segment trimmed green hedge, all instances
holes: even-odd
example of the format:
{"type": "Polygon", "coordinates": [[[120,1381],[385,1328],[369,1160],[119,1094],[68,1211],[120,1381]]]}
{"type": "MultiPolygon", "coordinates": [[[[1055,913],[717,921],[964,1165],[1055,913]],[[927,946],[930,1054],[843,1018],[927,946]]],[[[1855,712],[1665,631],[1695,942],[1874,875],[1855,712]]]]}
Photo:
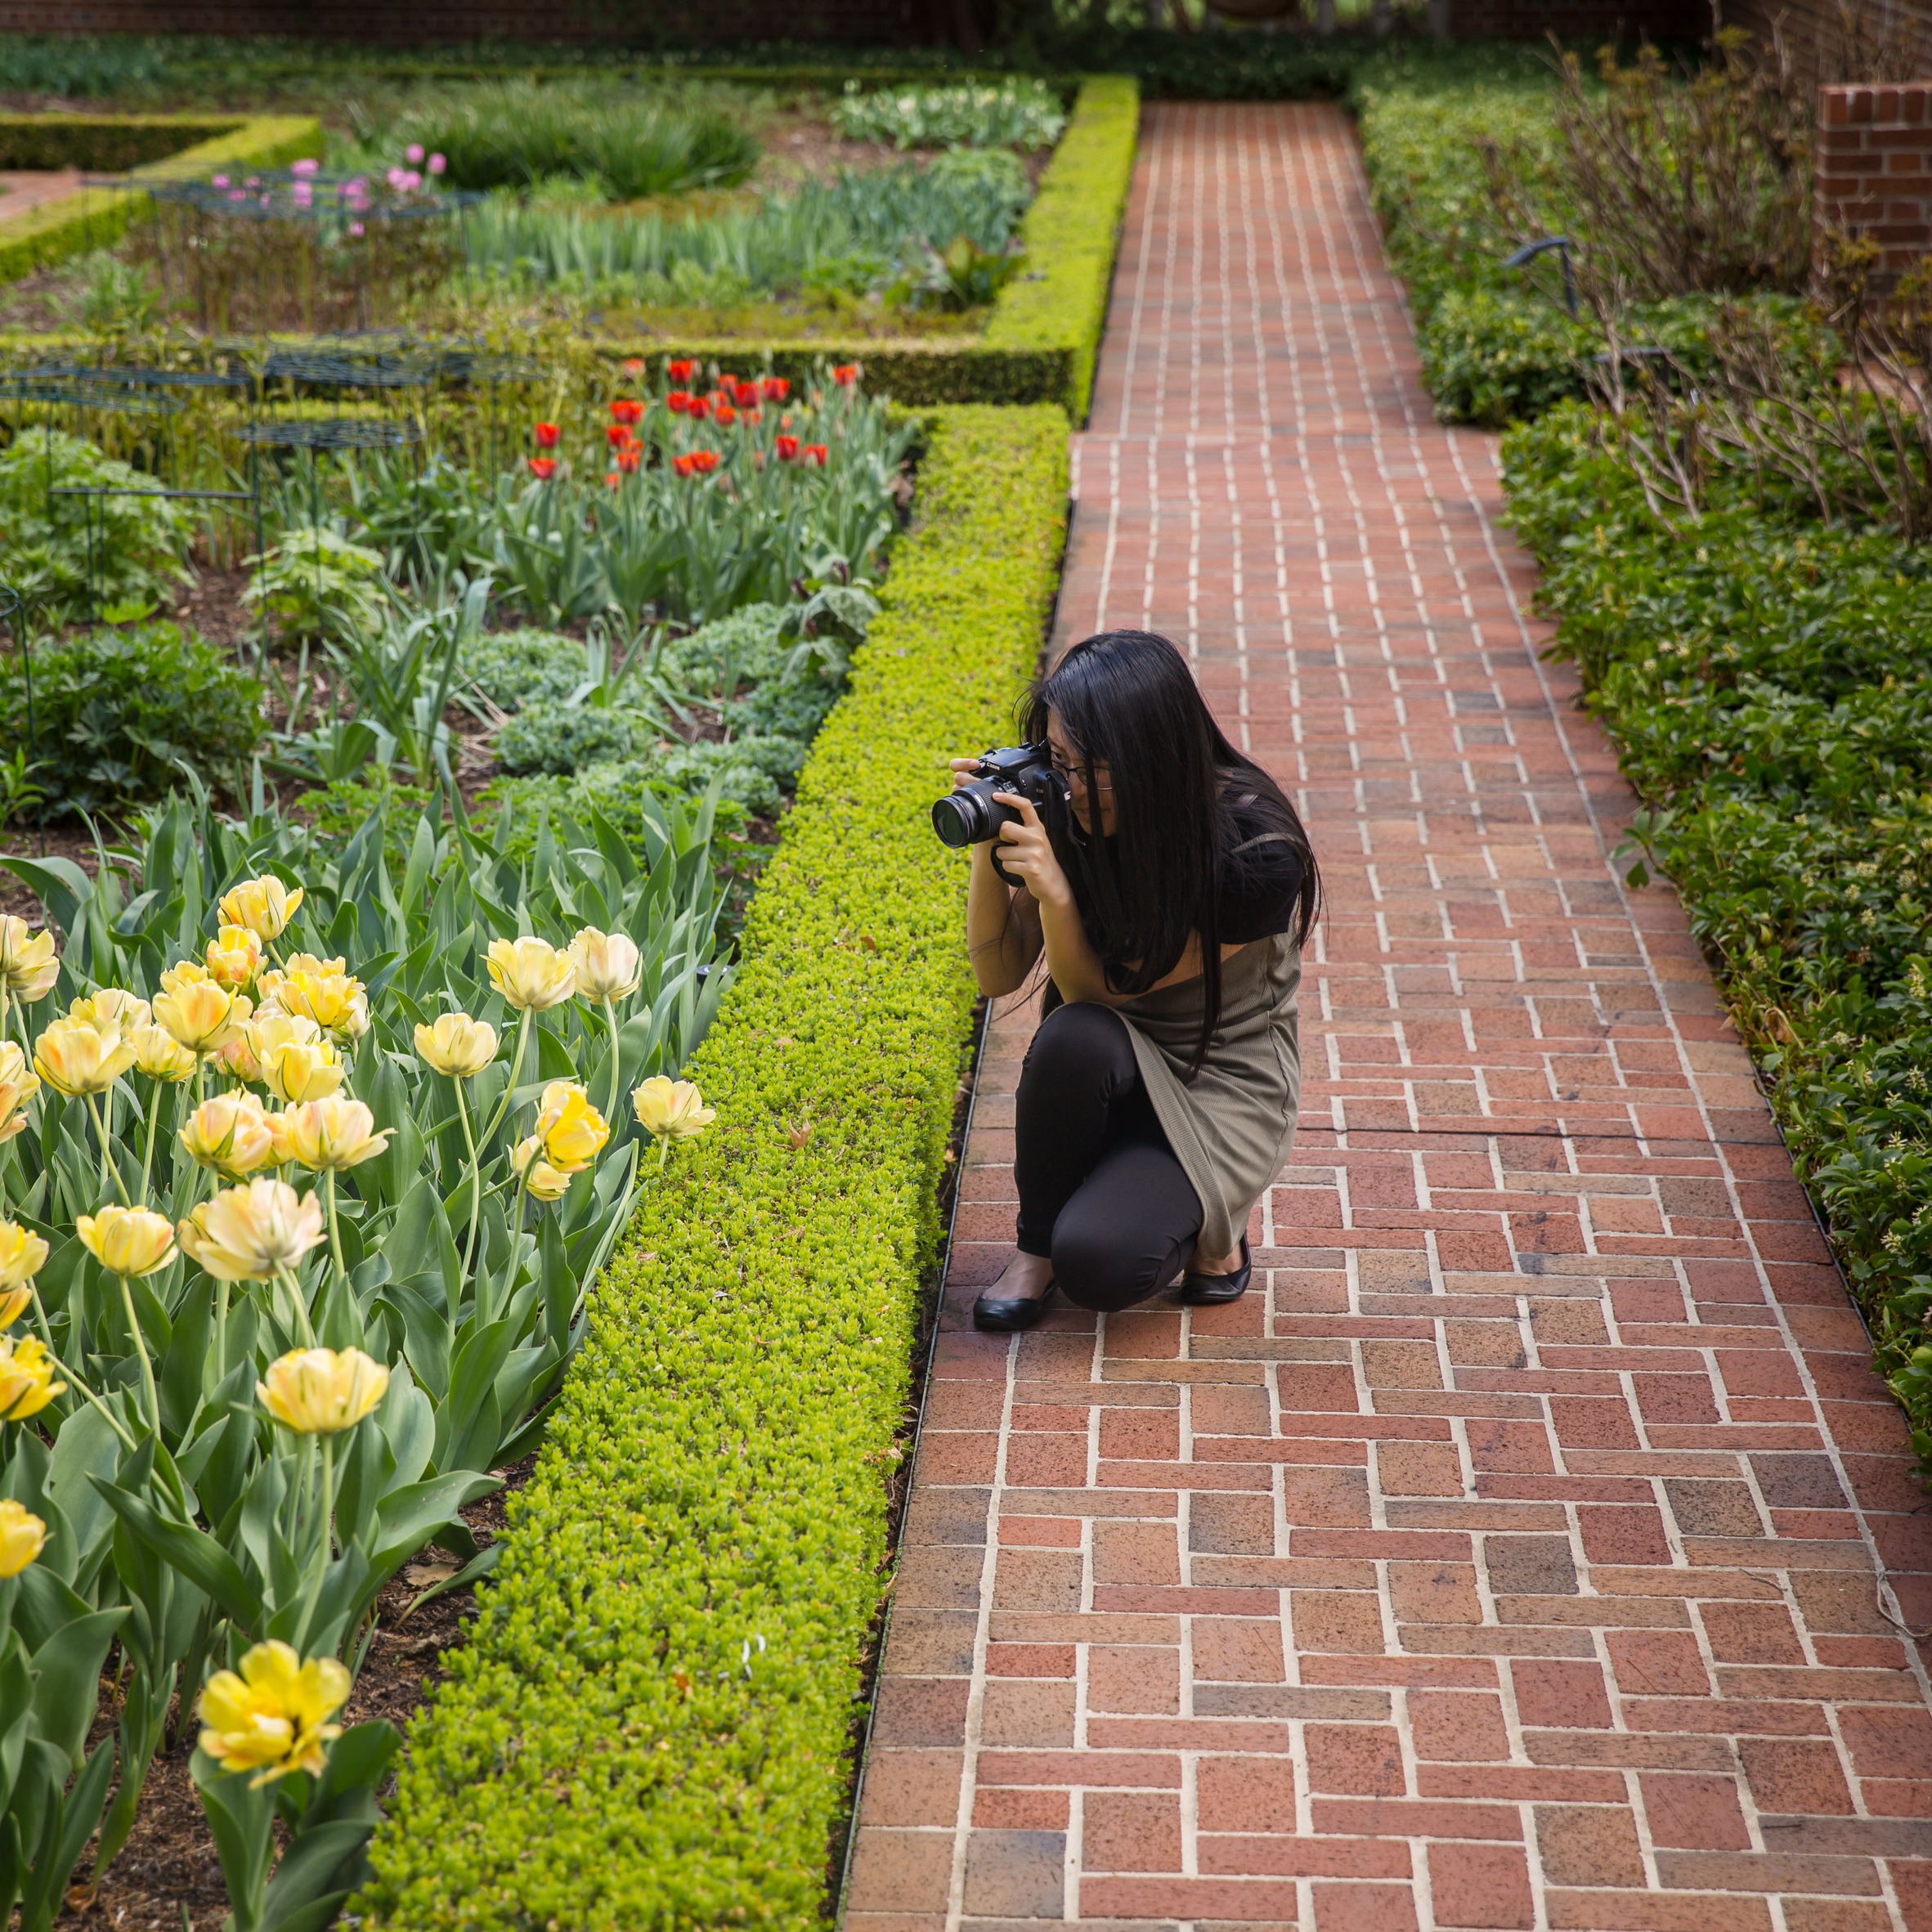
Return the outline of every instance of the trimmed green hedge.
{"type": "MultiPolygon", "coordinates": [[[[229,163],[244,167],[274,167],[324,153],[324,134],[320,121],[309,116],[270,115],[228,118],[146,116],[87,117],[7,116],[1,124],[12,153],[25,151],[29,124],[47,124],[49,142],[62,139],[52,123],[91,123],[100,148],[79,145],[65,161],[1,162],[9,167],[72,166],[112,171],[170,156],[175,167],[196,171],[229,163]],[[137,162],[126,157],[143,142],[159,142],[167,127],[191,138],[137,162]]],[[[38,267],[114,243],[128,227],[146,200],[137,190],[87,189],[0,223],[0,282],[18,279],[38,267]]]]}
{"type": "Polygon", "coordinates": [[[1058,403],[1077,423],[1084,419],[1136,147],[1139,102],[1138,85],[1130,78],[1101,75],[1083,83],[1068,125],[1020,230],[1031,265],[1001,291],[983,336],[953,341],[921,340],[884,344],[823,338],[766,343],[742,338],[610,345],[612,359],[670,353],[735,366],[770,366],[777,374],[801,378],[823,359],[863,364],[868,388],[914,407],[935,403],[1058,403]]]}
{"type": "Polygon", "coordinates": [[[973,995],[960,938],[966,869],[930,832],[945,756],[998,740],[1038,651],[1057,574],[1067,488],[1066,419],[1057,408],[934,411],[912,533],[902,539],[850,688],[815,743],[782,844],[752,903],[741,972],[692,1070],[719,1118],[706,1138],[679,1150],[596,1295],[590,1328],[531,1484],[514,1500],[501,1567],[433,1704],[418,1721],[365,1905],[376,1925],[419,1928],[816,1927],[823,1921],[827,1852],[848,1791],[860,1647],[886,1584],[886,1471],[900,1422],[973,995]]]}
{"type": "Polygon", "coordinates": [[[16,170],[55,170],[71,168],[97,173],[117,173],[164,159],[195,145],[236,132],[248,118],[241,115],[92,115],[62,114],[0,114],[0,168],[16,170]]]}
{"type": "Polygon", "coordinates": [[[984,338],[987,348],[1021,352],[1065,344],[1072,352],[1066,405],[1075,423],[1085,420],[1100,339],[1104,329],[1114,257],[1126,206],[1137,141],[1140,90],[1131,78],[1106,75],[1088,81],[1021,228],[1029,261],[1038,265],[1002,289],[984,338]]]}

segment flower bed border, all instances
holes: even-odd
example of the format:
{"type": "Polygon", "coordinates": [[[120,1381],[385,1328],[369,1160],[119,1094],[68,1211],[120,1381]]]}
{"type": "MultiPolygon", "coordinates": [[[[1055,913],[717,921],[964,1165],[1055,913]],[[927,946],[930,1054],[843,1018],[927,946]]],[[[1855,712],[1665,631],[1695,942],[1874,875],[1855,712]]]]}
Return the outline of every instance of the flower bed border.
{"type": "MultiPolygon", "coordinates": [[[[0,117],[0,141],[25,142],[31,129],[45,128],[43,154],[66,154],[66,160],[40,159],[31,165],[92,167],[110,170],[128,167],[127,145],[146,146],[144,134],[169,127],[211,131],[165,157],[169,169],[195,169],[229,162],[242,167],[275,167],[323,153],[324,135],[321,122],[312,116],[196,114],[177,115],[14,114],[0,117]],[[105,142],[118,138],[123,146],[104,161],[89,158],[75,131],[83,131],[105,142]]],[[[88,188],[0,222],[0,282],[16,280],[40,267],[113,243],[127,230],[146,199],[137,190],[88,188]]]]}
{"type": "Polygon", "coordinates": [[[607,352],[615,358],[668,353],[728,364],[753,359],[782,375],[800,379],[821,359],[862,364],[869,388],[913,407],[934,403],[1058,403],[1076,424],[1085,418],[1137,145],[1140,89],[1131,76],[1097,75],[1083,81],[1071,116],[1020,230],[1030,262],[1037,262],[1001,290],[983,336],[957,341],[866,342],[828,336],[769,341],[745,337],[612,343],[607,352]]]}
{"type": "Polygon", "coordinates": [[[861,1647],[886,1584],[887,1471],[900,1425],[974,993],[957,939],[966,876],[926,823],[948,754],[997,739],[1038,652],[1057,580],[1067,491],[1066,419],[1060,410],[957,407],[930,412],[915,529],[902,540],[850,688],[815,742],[778,853],[753,902],[739,976],[692,1070],[719,1114],[711,1135],[681,1150],[596,1294],[592,1325],[532,1481],[515,1502],[500,1567],[445,1683],[419,1723],[364,1906],[374,1925],[431,1928],[821,1924],[828,1849],[846,1800],[861,1647]]]}

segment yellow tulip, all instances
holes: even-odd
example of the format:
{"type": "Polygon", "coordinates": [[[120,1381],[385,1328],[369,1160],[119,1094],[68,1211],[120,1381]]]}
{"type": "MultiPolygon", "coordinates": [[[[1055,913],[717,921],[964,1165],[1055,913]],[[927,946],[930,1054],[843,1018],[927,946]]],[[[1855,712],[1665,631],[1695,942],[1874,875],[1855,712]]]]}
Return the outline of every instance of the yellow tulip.
{"type": "Polygon", "coordinates": [[[655,1138],[688,1138],[702,1132],[715,1118],[715,1109],[703,1106],[701,1092],[694,1083],[656,1075],[643,1082],[633,1092],[633,1105],[638,1119],[655,1138]]]}
{"type": "MultiPolygon", "coordinates": [[[[0,1289],[9,1294],[25,1291],[25,1284],[31,1280],[44,1265],[49,1253],[48,1244],[41,1236],[11,1221],[0,1219],[0,1289]]],[[[16,1312],[0,1318],[0,1326],[6,1326],[18,1316],[16,1312]]]]}
{"type": "Polygon", "coordinates": [[[317,1347],[289,1352],[271,1365],[257,1391],[273,1418],[296,1433],[309,1435],[334,1434],[352,1428],[380,1403],[390,1382],[390,1370],[353,1347],[341,1352],[317,1347]]]}
{"type": "Polygon", "coordinates": [[[183,1083],[192,1077],[197,1063],[196,1057],[163,1027],[151,1023],[132,1029],[129,1038],[135,1051],[134,1069],[150,1078],[172,1083],[183,1083]]]}
{"type": "Polygon", "coordinates": [[[75,1230],[83,1244],[108,1272],[126,1278],[140,1278],[155,1271],[171,1259],[174,1248],[174,1231],[166,1217],[144,1208],[124,1208],[111,1204],[102,1208],[97,1215],[78,1217],[75,1230]]]}
{"type": "Polygon", "coordinates": [[[271,1118],[278,1159],[291,1160],[311,1170],[346,1170],[384,1152],[394,1130],[374,1131],[372,1110],[360,1100],[334,1096],[303,1104],[271,1118]]]}
{"type": "Polygon", "coordinates": [[[34,1297],[32,1289],[25,1285],[9,1289],[0,1290],[0,1329],[10,1326],[32,1306],[34,1297]]]}
{"type": "Polygon", "coordinates": [[[116,1027],[98,1028],[90,1023],[68,1017],[54,1020],[35,1044],[34,1063],[38,1074],[49,1085],[69,1097],[93,1096],[105,1092],[134,1062],[135,1049],[116,1027]]]}
{"type": "Polygon", "coordinates": [[[291,957],[285,972],[262,978],[262,989],[284,1012],[311,1019],[325,1030],[357,1038],[367,1029],[370,1021],[364,983],[347,973],[342,957],[325,962],[306,953],[291,957]]]}
{"type": "Polygon", "coordinates": [[[531,1195],[540,1201],[553,1201],[561,1198],[568,1188],[573,1174],[559,1169],[541,1157],[542,1141],[534,1134],[521,1141],[512,1150],[511,1159],[513,1168],[523,1179],[523,1185],[531,1195]]]}
{"type": "Polygon", "coordinates": [[[570,954],[558,950],[540,938],[527,936],[514,939],[498,939],[490,944],[486,963],[492,984],[509,1005],[518,1011],[545,1011],[570,998],[575,988],[575,970],[570,954]]]}
{"type": "Polygon", "coordinates": [[[38,1338],[0,1336],[0,1419],[19,1422],[28,1419],[47,1406],[55,1396],[65,1392],[66,1385],[55,1379],[55,1362],[38,1338]]]}
{"type": "Polygon", "coordinates": [[[277,1097],[291,1105],[321,1100],[338,1092],[347,1073],[336,1049],[328,1042],[288,1041],[258,1057],[262,1080],[277,1097]]]}
{"type": "Polygon", "coordinates": [[[204,961],[210,979],[234,990],[245,988],[256,976],[262,956],[262,941],[252,930],[239,925],[223,925],[216,939],[208,943],[204,949],[204,961]]]}
{"type": "Polygon", "coordinates": [[[164,993],[177,993],[189,985],[206,983],[210,977],[203,962],[185,958],[163,971],[159,983],[160,991],[164,993]]]}
{"type": "Polygon", "coordinates": [[[253,1009],[250,998],[211,979],[203,979],[161,994],[155,1003],[155,1017],[184,1047],[199,1055],[212,1055],[235,1037],[253,1009]]]}
{"type": "Polygon", "coordinates": [[[128,1034],[150,1023],[151,1014],[149,1002],[124,988],[105,988],[90,995],[77,998],[70,1003],[68,1016],[104,1032],[115,1029],[128,1034]]]}
{"type": "Polygon", "coordinates": [[[235,1181],[273,1162],[277,1157],[268,1116],[261,1102],[250,1094],[239,1092],[214,1096],[197,1108],[179,1131],[179,1143],[192,1159],[229,1179],[235,1181]]]}
{"type": "Polygon", "coordinates": [[[636,943],[622,933],[607,935],[596,929],[586,927],[577,931],[567,951],[575,971],[576,995],[589,1002],[620,1001],[636,992],[641,982],[643,965],[636,943]]]}
{"type": "Polygon", "coordinates": [[[495,1060],[500,1041],[495,1027],[455,1011],[444,1013],[433,1025],[418,1024],[415,1029],[415,1043],[418,1055],[433,1070],[461,1080],[472,1078],[495,1060]]]}
{"type": "Polygon", "coordinates": [[[590,1104],[582,1087],[574,1083],[553,1080],[544,1089],[534,1129],[535,1137],[540,1142],[545,1160],[566,1173],[577,1172],[590,1164],[609,1139],[609,1127],[600,1113],[590,1104]]]}
{"type": "MultiPolygon", "coordinates": [[[[254,1083],[266,1083],[265,1062],[283,1045],[289,1043],[313,1044],[324,1039],[321,1029],[305,1015],[290,1015],[265,997],[241,1029],[240,1037],[226,1046],[217,1056],[220,1065],[237,1079],[254,1083]]],[[[257,984],[259,991],[273,975],[264,973],[257,984]]]]}
{"type": "Polygon", "coordinates": [[[222,897],[218,907],[224,924],[245,928],[262,941],[272,941],[280,935],[303,901],[303,889],[288,889],[279,878],[266,875],[244,881],[222,897]]]}
{"type": "Polygon", "coordinates": [[[25,1054],[16,1043],[0,1040],[0,1145],[22,1131],[25,1127],[25,1106],[40,1089],[39,1078],[29,1069],[25,1054]]]}
{"type": "Polygon", "coordinates": [[[325,1238],[321,1202],[314,1193],[298,1199],[294,1188],[279,1181],[261,1178],[224,1190],[177,1226],[182,1251],[213,1277],[225,1280],[267,1280],[281,1266],[293,1266],[325,1238]]]}
{"type": "Polygon", "coordinates": [[[0,916],[0,988],[11,998],[31,1004],[45,997],[57,980],[59,966],[54,938],[50,930],[34,931],[17,915],[0,916]]]}
{"type": "Polygon", "coordinates": [[[337,1660],[324,1656],[304,1662],[289,1645],[276,1638],[253,1646],[240,1660],[240,1672],[221,1670],[210,1678],[201,1692],[199,1748],[230,1773],[256,1772],[249,1788],[258,1788],[294,1771],[318,1774],[326,1767],[326,1746],[341,1734],[342,1726],[329,1721],[347,1701],[352,1684],[349,1673],[337,1660]]]}
{"type": "Polygon", "coordinates": [[[19,1575],[39,1556],[47,1538],[45,1521],[27,1511],[20,1504],[11,1499],[0,1499],[0,1579],[10,1579],[19,1575]]]}

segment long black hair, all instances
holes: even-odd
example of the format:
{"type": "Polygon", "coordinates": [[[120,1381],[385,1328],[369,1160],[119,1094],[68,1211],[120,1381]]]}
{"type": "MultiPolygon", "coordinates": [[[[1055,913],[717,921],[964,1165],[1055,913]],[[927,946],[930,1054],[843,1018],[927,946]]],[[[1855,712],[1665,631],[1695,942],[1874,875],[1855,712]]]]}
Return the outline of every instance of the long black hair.
{"type": "Polygon", "coordinates": [[[1238,797],[1248,818],[1286,840],[1301,863],[1301,887],[1293,935],[1304,944],[1320,908],[1320,876],[1307,833],[1282,787],[1221,733],[1179,650],[1164,636],[1133,630],[1092,635],[1074,645],[1023,700],[1020,722],[1026,742],[1045,743],[1050,713],[1075,749],[1084,769],[1094,832],[1083,834],[1069,810],[1048,814],[1049,834],[1082,907],[1083,922],[1113,992],[1130,995],[1147,991],[1177,966],[1191,936],[1199,935],[1204,997],[1202,1027],[1193,1060],[1199,1066],[1221,1016],[1222,981],[1218,911],[1231,848],[1228,815],[1238,797]],[[1100,836],[1100,805],[1093,777],[1096,766],[1108,768],[1116,817],[1112,836],[1100,836]]]}

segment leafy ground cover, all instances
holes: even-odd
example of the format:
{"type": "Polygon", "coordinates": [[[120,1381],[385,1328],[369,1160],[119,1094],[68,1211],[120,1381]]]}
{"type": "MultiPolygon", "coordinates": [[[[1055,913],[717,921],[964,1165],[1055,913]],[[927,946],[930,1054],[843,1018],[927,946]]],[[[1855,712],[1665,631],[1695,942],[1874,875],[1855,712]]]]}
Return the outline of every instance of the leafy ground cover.
{"type": "MultiPolygon", "coordinates": [[[[1633,884],[1667,875],[1707,953],[1872,1334],[1879,1366],[1906,1408],[1928,1473],[1932,1460],[1932,881],[1925,862],[1932,797],[1925,724],[1932,714],[1932,581],[1920,502],[1921,399],[1891,324],[1829,319],[1794,296],[1674,295],[1603,303],[1585,324],[1510,286],[1498,258],[1520,232],[1500,225],[1482,146],[1506,140],[1548,207],[1580,213],[1577,146],[1556,141],[1546,93],[1515,76],[1479,74],[1447,90],[1411,79],[1365,88],[1365,141],[1378,203],[1418,312],[1426,372],[1444,415],[1496,422],[1523,417],[1503,445],[1510,519],[1543,568],[1540,606],[1558,621],[1555,650],[1574,659],[1643,805],[1629,843],[1633,884]],[[1594,356],[1606,320],[1625,340],[1661,343],[1670,354],[1616,382],[1594,356]],[[1853,381],[1838,373],[1839,356],[1898,367],[1899,380],[1853,381]]],[[[1739,228],[1776,247],[1781,213],[1768,186],[1739,228]]],[[[1682,101],[1638,104],[1640,130],[1685,123],[1682,101]]],[[[1734,236],[1712,232],[1710,261],[1736,260],[1734,236]]]]}
{"type": "Polygon", "coordinates": [[[1066,491],[1065,417],[1045,409],[932,412],[916,527],[901,543],[849,694],[816,742],[778,852],[753,903],[738,979],[692,1070],[720,1116],[625,1242],[600,1292],[586,1343],[466,1648],[415,1739],[364,1908],[387,1926],[818,1923],[825,1906],[827,1848],[847,1795],[859,1648],[885,1584],[885,1466],[894,1456],[972,993],[953,944],[965,872],[932,839],[926,814],[950,750],[997,737],[1038,652],[1056,578],[1066,491]]]}

